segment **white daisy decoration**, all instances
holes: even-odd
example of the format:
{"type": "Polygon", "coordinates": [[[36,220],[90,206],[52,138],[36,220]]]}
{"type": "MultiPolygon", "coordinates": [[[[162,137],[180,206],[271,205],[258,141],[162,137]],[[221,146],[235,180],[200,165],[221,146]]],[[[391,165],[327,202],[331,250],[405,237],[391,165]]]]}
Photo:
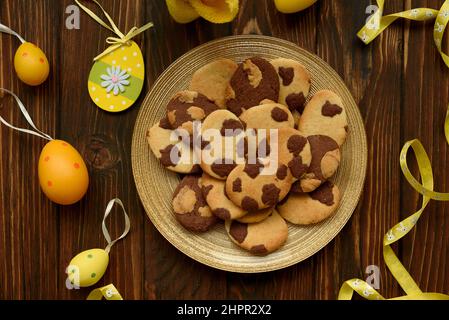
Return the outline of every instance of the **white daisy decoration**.
{"type": "Polygon", "coordinates": [[[114,290],[110,289],[109,289],[107,290],[106,290],[105,294],[107,298],[109,298],[113,297],[116,293],[114,290]]]}
{"type": "Polygon", "coordinates": [[[441,12],[440,15],[441,16],[445,18],[448,18],[449,16],[449,10],[445,10],[441,12]]]}
{"type": "Polygon", "coordinates": [[[400,227],[395,228],[399,231],[404,233],[409,229],[401,222],[399,226],[400,227]]]}
{"type": "Polygon", "coordinates": [[[437,21],[435,24],[435,30],[440,33],[442,33],[444,29],[444,25],[443,24],[439,24],[437,21]]]}
{"type": "Polygon", "coordinates": [[[121,67],[116,67],[112,66],[111,68],[107,68],[107,75],[101,75],[102,82],[101,85],[104,88],[106,88],[106,92],[110,94],[111,90],[116,97],[120,92],[125,92],[125,87],[123,86],[127,86],[131,83],[128,80],[130,76],[126,70],[121,70],[121,67]]]}
{"type": "Polygon", "coordinates": [[[387,240],[390,241],[394,240],[395,238],[395,237],[392,231],[390,230],[387,234],[387,240]]]}
{"type": "Polygon", "coordinates": [[[365,33],[367,32],[363,32],[361,38],[362,41],[366,43],[369,39],[369,36],[365,33]]]}
{"type": "Polygon", "coordinates": [[[367,287],[363,290],[363,295],[366,297],[370,296],[373,292],[371,288],[367,287]]]}
{"type": "Polygon", "coordinates": [[[411,9],[410,16],[411,16],[416,18],[419,14],[419,9],[413,9],[412,11],[411,9]]]}
{"type": "Polygon", "coordinates": [[[354,280],[352,284],[354,287],[358,287],[361,283],[359,279],[355,279],[357,280],[354,280]]]}
{"type": "Polygon", "coordinates": [[[433,12],[429,10],[427,11],[426,12],[426,16],[430,18],[434,16],[433,12]]]}

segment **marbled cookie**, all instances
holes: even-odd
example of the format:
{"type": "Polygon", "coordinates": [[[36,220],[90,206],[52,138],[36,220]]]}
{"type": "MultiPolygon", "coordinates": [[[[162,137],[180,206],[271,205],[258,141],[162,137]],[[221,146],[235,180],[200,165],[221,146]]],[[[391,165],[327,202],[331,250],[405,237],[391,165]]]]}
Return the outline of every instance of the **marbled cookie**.
{"type": "Polygon", "coordinates": [[[344,142],[346,138],[348,129],[347,118],[346,113],[341,98],[333,92],[328,90],[322,90],[315,94],[306,106],[299,122],[298,129],[306,135],[326,135],[334,139],[340,147],[344,142]]]}
{"type": "Polygon", "coordinates": [[[310,193],[305,193],[299,194],[291,193],[282,204],[277,205],[277,210],[282,217],[293,224],[306,225],[317,223],[322,221],[330,216],[334,213],[340,202],[340,192],[337,186],[328,181],[327,181],[317,189],[310,193]]]}
{"type": "Polygon", "coordinates": [[[255,255],[264,255],[274,251],[281,247],[287,239],[288,235],[288,226],[284,219],[274,210],[273,210],[272,214],[264,220],[258,223],[248,224],[230,220],[226,221],[225,226],[227,232],[231,240],[237,245],[255,255]]]}
{"type": "Polygon", "coordinates": [[[258,57],[253,57],[241,63],[232,77],[226,93],[227,99],[226,105],[228,109],[238,116],[245,110],[260,105],[261,100],[268,99],[274,101],[278,101],[279,95],[279,78],[274,68],[269,62],[262,58],[258,57]]]}
{"type": "Polygon", "coordinates": [[[189,90],[198,92],[204,95],[221,108],[225,108],[226,104],[226,91],[230,81],[238,66],[234,61],[222,58],[209,63],[198,70],[194,73],[190,83],[189,90]]]}
{"type": "Polygon", "coordinates": [[[263,129],[276,129],[290,127],[288,128],[293,128],[295,124],[293,115],[291,113],[288,108],[283,105],[276,103],[265,103],[258,106],[249,109],[244,111],[240,116],[240,120],[244,123],[246,128],[263,129]]]}
{"type": "Polygon", "coordinates": [[[247,212],[242,209],[234,204],[227,196],[225,192],[225,181],[212,178],[212,177],[205,173],[202,174],[201,181],[203,195],[207,203],[211,209],[213,214],[219,218],[223,220],[236,219],[243,217],[247,212]]]}
{"type": "Polygon", "coordinates": [[[287,106],[292,112],[295,110],[301,113],[303,112],[306,99],[309,93],[311,81],[309,72],[298,62],[294,60],[283,58],[278,58],[271,61],[271,63],[274,67],[279,77],[280,85],[279,98],[278,102],[287,106]]]}
{"type": "Polygon", "coordinates": [[[184,90],[177,93],[174,96],[167,105],[167,117],[171,125],[175,129],[185,129],[189,134],[193,134],[193,121],[201,121],[212,112],[220,108],[205,96],[195,91],[184,90]]]}
{"type": "Polygon", "coordinates": [[[268,164],[266,167],[259,162],[256,164],[240,164],[230,173],[226,181],[226,193],[232,202],[247,211],[251,212],[266,208],[273,207],[287,195],[291,187],[292,181],[291,176],[287,174],[287,169],[285,166],[279,167],[274,165],[270,169],[268,164]]]}
{"type": "Polygon", "coordinates": [[[190,147],[182,143],[175,134],[166,118],[164,118],[154,125],[147,133],[147,140],[154,155],[159,159],[163,166],[172,171],[180,173],[195,173],[201,171],[199,164],[199,161],[196,161],[196,156],[190,147]]]}
{"type": "Polygon", "coordinates": [[[269,208],[247,213],[246,215],[238,219],[236,219],[238,222],[250,224],[252,223],[256,223],[260,222],[264,220],[268,217],[270,216],[274,209],[273,207],[269,208]]]}
{"type": "Polygon", "coordinates": [[[280,165],[286,165],[293,177],[294,182],[304,176],[308,170],[312,160],[311,148],[307,138],[298,130],[291,128],[282,128],[278,130],[278,160],[280,165]]]}
{"type": "Polygon", "coordinates": [[[176,218],[186,229],[196,232],[204,232],[210,229],[218,220],[212,213],[203,196],[200,184],[200,177],[193,175],[186,175],[175,190],[172,203],[176,218]]]}
{"type": "Polygon", "coordinates": [[[237,116],[227,110],[217,110],[208,115],[204,121],[201,128],[202,139],[201,148],[194,148],[199,155],[201,160],[201,168],[210,175],[215,178],[224,180],[239,162],[244,163],[245,147],[245,135],[243,125],[237,116]]]}
{"type": "Polygon", "coordinates": [[[331,137],[320,135],[308,136],[308,139],[311,150],[312,158],[310,166],[306,173],[300,180],[295,182],[292,187],[292,192],[310,192],[318,188],[321,184],[334,175],[338,168],[341,156],[338,144],[331,137]]]}

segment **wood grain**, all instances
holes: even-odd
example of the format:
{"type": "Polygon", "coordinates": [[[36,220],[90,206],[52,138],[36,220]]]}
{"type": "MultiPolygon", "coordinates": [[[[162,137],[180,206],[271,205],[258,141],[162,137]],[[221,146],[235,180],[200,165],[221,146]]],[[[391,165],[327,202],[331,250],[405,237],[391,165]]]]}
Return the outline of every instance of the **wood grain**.
{"type": "MultiPolygon", "coordinates": [[[[27,87],[17,79],[12,64],[18,40],[6,35],[0,35],[0,86],[14,90],[21,98],[38,126],[49,134],[68,141],[81,151],[89,168],[91,183],[87,196],[79,203],[68,207],[56,206],[46,199],[39,189],[37,177],[37,159],[45,142],[37,138],[13,132],[4,126],[0,128],[1,155],[0,162],[0,299],[84,299],[90,289],[68,291],[65,287],[65,267],[74,254],[86,249],[106,246],[101,231],[101,220],[107,201],[118,195],[127,206],[132,222],[131,233],[111,250],[109,269],[98,285],[114,283],[126,299],[335,299],[342,281],[354,277],[366,277],[365,270],[368,265],[378,265],[381,270],[380,292],[389,297],[401,294],[401,290],[385,268],[382,256],[382,237],[390,227],[420,207],[420,199],[401,176],[398,160],[401,145],[409,139],[420,138],[432,159],[436,190],[448,191],[449,149],[443,138],[442,127],[449,94],[448,70],[440,59],[432,41],[433,24],[397,21],[369,46],[365,46],[354,36],[367,17],[364,13],[369,0],[321,0],[314,6],[298,14],[284,15],[277,12],[271,0],[242,0],[238,18],[229,24],[214,25],[202,20],[181,26],[171,19],[162,0],[148,1],[140,0],[100,1],[123,31],[153,20],[155,28],[136,38],[145,56],[146,70],[145,92],[175,59],[201,43],[232,34],[265,34],[289,40],[320,56],[338,72],[352,92],[365,120],[369,146],[368,173],[363,196],[355,213],[341,233],[325,248],[309,259],[297,265],[267,274],[245,275],[223,272],[206,267],[181,254],[158,233],[144,213],[134,186],[130,160],[132,130],[144,93],[133,108],[116,116],[95,108],[88,95],[86,84],[93,57],[104,49],[106,37],[111,34],[82,13],[80,30],[65,29],[65,8],[73,1],[29,0],[5,0],[0,3],[0,21],[12,27],[30,41],[38,44],[47,54],[52,68],[49,80],[38,88],[27,87]]],[[[415,231],[395,246],[399,256],[423,290],[448,293],[449,237],[449,204],[432,202],[421,219],[415,231]]],[[[442,1],[430,0],[386,1],[385,13],[400,11],[411,6],[438,8],[442,1]]],[[[26,126],[10,97],[0,98],[0,115],[17,125],[26,126]]],[[[120,215],[112,214],[107,226],[113,235],[118,235],[123,227],[120,215]]]]}

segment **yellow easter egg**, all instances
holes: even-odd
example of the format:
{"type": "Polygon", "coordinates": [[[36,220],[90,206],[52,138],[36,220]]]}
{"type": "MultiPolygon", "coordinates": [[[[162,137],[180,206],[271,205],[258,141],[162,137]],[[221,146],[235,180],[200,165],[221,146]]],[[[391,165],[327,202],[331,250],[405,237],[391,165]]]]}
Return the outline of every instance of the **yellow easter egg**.
{"type": "Polygon", "coordinates": [[[145,69],[142,53],[139,47],[135,42],[131,41],[129,45],[123,45],[94,63],[89,76],[88,83],[88,88],[90,96],[94,103],[103,110],[110,112],[119,112],[128,109],[138,98],[142,90],[144,81],[145,69]]]}
{"type": "Polygon", "coordinates": [[[87,190],[89,182],[89,178],[87,168],[83,159],[77,150],[68,143],[61,140],[53,140],[46,144],[41,153],[38,165],[38,172],[40,185],[42,190],[50,200],[58,204],[65,205],[69,205],[78,202],[85,194],[87,190]]]}
{"type": "Polygon", "coordinates": [[[25,42],[17,49],[14,60],[14,66],[17,74],[20,79],[25,83],[32,86],[36,86],[42,84],[47,78],[49,74],[49,63],[47,58],[42,50],[35,45],[29,42],[25,42]]]}
{"type": "Polygon", "coordinates": [[[317,0],[274,0],[277,10],[283,13],[293,13],[301,11],[309,7],[314,4],[317,0]]]}
{"type": "Polygon", "coordinates": [[[100,280],[104,274],[107,268],[109,261],[109,257],[105,250],[101,249],[92,249],[81,252],[77,255],[71,260],[67,270],[69,280],[70,280],[73,285],[78,285],[81,287],[85,287],[92,286],[100,280]]]}
{"type": "Polygon", "coordinates": [[[195,10],[189,3],[188,1],[184,0],[166,0],[166,4],[169,12],[173,19],[178,23],[188,23],[198,18],[199,14],[195,10]]]}

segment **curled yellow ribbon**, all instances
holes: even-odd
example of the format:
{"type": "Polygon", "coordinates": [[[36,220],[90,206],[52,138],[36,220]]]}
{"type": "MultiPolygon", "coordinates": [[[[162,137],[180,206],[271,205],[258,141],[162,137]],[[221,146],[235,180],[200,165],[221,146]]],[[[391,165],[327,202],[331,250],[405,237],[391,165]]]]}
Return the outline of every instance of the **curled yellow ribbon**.
{"type": "MultiPolygon", "coordinates": [[[[428,293],[422,292],[416,283],[395,254],[390,245],[405,236],[416,224],[431,199],[439,201],[449,201],[449,193],[436,192],[433,190],[434,184],[433,173],[430,160],[423,146],[420,141],[416,139],[405,143],[401,151],[400,158],[400,167],[406,179],[413,188],[423,196],[421,208],[413,214],[396,225],[388,231],[384,237],[383,257],[387,266],[392,274],[406,294],[405,296],[397,297],[390,300],[403,300],[408,299],[413,300],[422,299],[449,300],[449,295],[437,293],[428,293]],[[410,149],[414,152],[418,167],[422,183],[419,182],[411,173],[408,167],[407,160],[407,155],[410,149]]],[[[343,300],[351,300],[354,291],[364,298],[371,300],[384,300],[385,298],[363,280],[357,279],[352,279],[344,282],[339,292],[338,299],[343,300]]],[[[444,124],[445,137],[449,145],[449,106],[444,124]]]]}
{"type": "Polygon", "coordinates": [[[439,10],[427,8],[416,8],[388,15],[383,16],[384,0],[376,0],[377,2],[378,10],[369,18],[367,22],[357,34],[357,35],[365,44],[369,44],[372,41],[390,25],[399,18],[401,18],[416,21],[420,21],[435,20],[434,37],[434,41],[438,51],[446,65],[449,67],[449,56],[443,52],[441,47],[442,43],[442,38],[449,20],[449,0],[445,1],[439,10]]]}
{"type": "Polygon", "coordinates": [[[86,300],[102,300],[103,296],[106,300],[123,300],[122,296],[120,294],[116,288],[113,284],[110,284],[103,287],[92,290],[88,296],[86,300]]]}
{"type": "Polygon", "coordinates": [[[117,35],[117,37],[107,37],[106,42],[111,45],[100,54],[94,58],[94,62],[100,59],[106,55],[114,51],[124,45],[129,45],[129,41],[136,36],[154,26],[152,22],[148,23],[139,28],[134,27],[125,35],[120,31],[110,16],[96,0],[91,0],[98,5],[108,20],[110,25],[106,23],[93,12],[88,8],[83,5],[77,0],[75,0],[78,6],[82,9],[92,18],[101,25],[111,31],[117,35]]]}

